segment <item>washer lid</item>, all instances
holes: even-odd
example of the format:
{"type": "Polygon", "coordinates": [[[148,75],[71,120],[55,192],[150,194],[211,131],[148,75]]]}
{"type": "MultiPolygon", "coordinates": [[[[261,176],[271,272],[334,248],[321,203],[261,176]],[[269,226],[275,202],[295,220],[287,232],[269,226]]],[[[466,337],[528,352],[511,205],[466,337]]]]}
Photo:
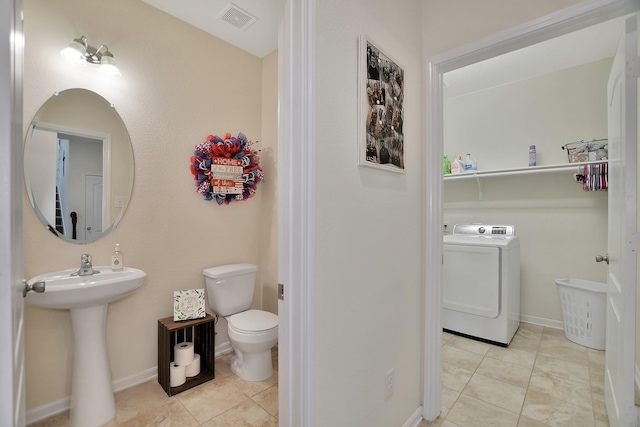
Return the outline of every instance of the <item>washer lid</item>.
{"type": "Polygon", "coordinates": [[[451,245],[481,246],[494,247],[500,247],[504,249],[509,249],[520,245],[519,238],[516,236],[472,236],[451,234],[443,236],[443,243],[451,245]]]}
{"type": "Polygon", "coordinates": [[[228,322],[231,327],[240,332],[258,332],[272,329],[278,326],[278,316],[270,312],[259,310],[250,310],[232,315],[228,318],[228,322]]]}

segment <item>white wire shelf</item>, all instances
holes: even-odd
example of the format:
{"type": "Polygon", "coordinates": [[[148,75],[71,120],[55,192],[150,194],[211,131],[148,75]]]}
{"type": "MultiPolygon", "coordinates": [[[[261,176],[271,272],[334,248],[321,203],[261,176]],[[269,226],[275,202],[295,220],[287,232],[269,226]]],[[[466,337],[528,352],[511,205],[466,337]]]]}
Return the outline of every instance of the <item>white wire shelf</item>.
{"type": "Polygon", "coordinates": [[[597,161],[585,162],[538,166],[489,170],[466,172],[453,175],[444,175],[444,180],[474,179],[482,177],[488,177],[514,175],[522,175],[538,173],[545,173],[569,171],[578,172],[578,167],[586,165],[608,163],[608,160],[599,160],[597,161]]]}
{"type": "Polygon", "coordinates": [[[478,200],[483,200],[482,182],[482,178],[509,176],[510,175],[529,175],[539,173],[570,172],[579,173],[579,168],[586,165],[608,163],[608,160],[597,160],[588,162],[570,163],[551,165],[501,169],[497,170],[475,171],[452,175],[444,175],[443,178],[445,181],[456,180],[466,180],[475,179],[478,189],[478,200]]]}

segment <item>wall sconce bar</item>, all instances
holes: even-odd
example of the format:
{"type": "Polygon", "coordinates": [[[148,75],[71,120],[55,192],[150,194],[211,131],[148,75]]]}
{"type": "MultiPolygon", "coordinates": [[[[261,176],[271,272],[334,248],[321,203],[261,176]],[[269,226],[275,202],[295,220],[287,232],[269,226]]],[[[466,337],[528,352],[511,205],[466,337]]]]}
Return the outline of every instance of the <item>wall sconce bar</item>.
{"type": "Polygon", "coordinates": [[[73,65],[84,66],[88,63],[100,65],[100,72],[109,75],[120,76],[121,74],[116,65],[116,61],[106,45],[102,45],[97,49],[89,45],[86,37],[82,36],[79,38],[75,39],[65,48],[59,53],[73,65]]]}

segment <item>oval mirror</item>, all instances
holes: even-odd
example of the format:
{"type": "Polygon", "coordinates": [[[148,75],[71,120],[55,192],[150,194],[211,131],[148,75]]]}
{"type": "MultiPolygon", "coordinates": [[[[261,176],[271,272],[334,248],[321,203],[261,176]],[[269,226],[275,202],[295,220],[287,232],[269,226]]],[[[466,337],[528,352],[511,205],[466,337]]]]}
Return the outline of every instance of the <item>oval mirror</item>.
{"type": "Polygon", "coordinates": [[[85,89],[69,89],[56,94],[44,103],[35,115],[27,133],[24,150],[24,170],[26,190],[36,214],[48,230],[63,240],[80,244],[96,241],[116,226],[123,216],[132,192],[134,175],[133,151],[127,129],[119,115],[110,103],[100,95],[85,89]]]}

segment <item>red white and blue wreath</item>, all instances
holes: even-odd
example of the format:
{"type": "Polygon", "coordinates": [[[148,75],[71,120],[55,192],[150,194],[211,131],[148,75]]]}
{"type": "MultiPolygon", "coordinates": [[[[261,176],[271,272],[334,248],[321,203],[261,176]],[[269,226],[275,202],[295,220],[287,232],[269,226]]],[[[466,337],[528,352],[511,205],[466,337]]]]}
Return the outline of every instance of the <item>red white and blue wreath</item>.
{"type": "Polygon", "coordinates": [[[194,154],[191,158],[190,168],[196,182],[197,192],[203,195],[205,200],[215,200],[219,205],[251,198],[255,194],[257,185],[263,178],[263,172],[259,164],[260,160],[257,152],[250,147],[254,144],[243,133],[239,133],[236,138],[227,133],[224,138],[214,135],[209,135],[206,141],[196,146],[194,154]]]}

